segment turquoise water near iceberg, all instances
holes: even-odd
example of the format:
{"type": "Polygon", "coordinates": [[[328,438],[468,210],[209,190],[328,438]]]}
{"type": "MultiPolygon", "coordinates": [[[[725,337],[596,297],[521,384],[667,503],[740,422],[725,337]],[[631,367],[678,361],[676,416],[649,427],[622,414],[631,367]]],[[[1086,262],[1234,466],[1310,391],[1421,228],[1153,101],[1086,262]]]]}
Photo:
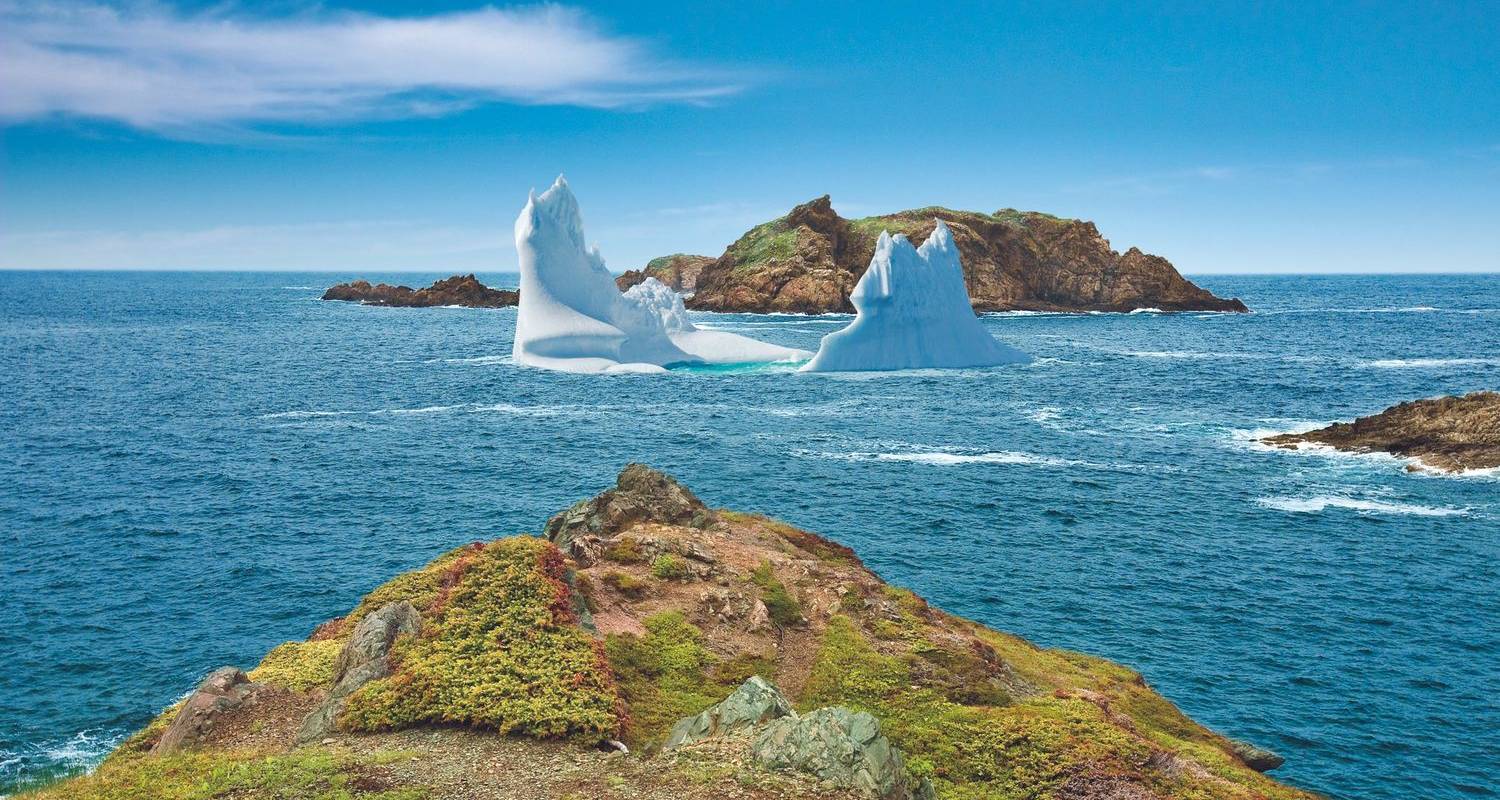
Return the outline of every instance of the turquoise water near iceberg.
{"type": "MultiPolygon", "coordinates": [[[[252,665],[269,648],[345,611],[370,587],[464,541],[538,530],[549,515],[607,485],[625,461],[643,461],[674,473],[712,504],[772,514],[852,545],[872,568],[945,608],[1046,644],[1095,653],[1129,664],[1201,723],[1283,753],[1282,779],[1342,798],[1472,798],[1500,793],[1500,478],[1411,476],[1393,459],[1269,451],[1252,443],[1255,432],[1301,428],[1436,394],[1500,387],[1500,279],[1495,276],[1206,277],[1205,286],[1246,300],[1255,315],[988,315],[982,322],[999,338],[1037,357],[1030,366],[892,375],[808,376],[773,368],[649,376],[577,376],[519,368],[508,361],[514,310],[382,309],[316,301],[323,288],[352,274],[0,273],[0,695],[0,785],[88,764],[219,664],[252,665]]],[[[849,317],[695,315],[696,322],[807,349],[849,317]]],[[[442,275],[383,276],[420,286],[442,275]]],[[[493,285],[513,285],[514,276],[479,276],[493,285]]]]}

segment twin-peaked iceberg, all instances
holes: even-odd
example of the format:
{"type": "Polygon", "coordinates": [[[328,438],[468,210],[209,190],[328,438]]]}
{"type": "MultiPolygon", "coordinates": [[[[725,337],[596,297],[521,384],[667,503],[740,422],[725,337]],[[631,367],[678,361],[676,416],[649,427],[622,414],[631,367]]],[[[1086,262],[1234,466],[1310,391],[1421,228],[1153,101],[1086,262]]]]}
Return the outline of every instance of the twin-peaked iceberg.
{"type": "Polygon", "coordinates": [[[657,372],[672,364],[802,361],[812,355],[806,351],[780,347],[733,334],[696,329],[687,319],[679,296],[655,280],[621,294],[596,248],[586,248],[579,204],[561,177],[542,195],[531,194],[514,227],[521,279],[513,355],[516,363],[575,372],[657,372]]]}
{"type": "Polygon", "coordinates": [[[949,229],[941,220],[921,248],[914,248],[904,235],[881,232],[871,263],[850,296],[858,317],[847,327],[824,337],[818,352],[802,371],[857,371],[979,367],[1030,361],[1028,356],[994,339],[976,318],[964,282],[959,253],[949,229]]]}

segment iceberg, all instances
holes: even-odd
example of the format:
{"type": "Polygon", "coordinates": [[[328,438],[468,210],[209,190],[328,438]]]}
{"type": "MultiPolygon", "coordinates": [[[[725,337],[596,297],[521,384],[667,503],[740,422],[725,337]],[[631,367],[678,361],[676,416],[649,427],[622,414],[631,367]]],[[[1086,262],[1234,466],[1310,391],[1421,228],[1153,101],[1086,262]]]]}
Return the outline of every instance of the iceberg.
{"type": "Polygon", "coordinates": [[[517,363],[572,372],[660,372],[673,364],[801,361],[813,355],[805,351],[776,346],[733,334],[698,329],[689,322],[680,297],[658,281],[620,293],[597,248],[586,248],[579,205],[563,177],[540,196],[533,191],[514,225],[520,272],[520,297],[512,355],[517,363]]]}
{"type": "Polygon", "coordinates": [[[1028,362],[1029,356],[992,338],[975,316],[964,281],[958,251],[949,228],[939,219],[934,231],[920,248],[915,248],[904,235],[880,234],[871,263],[849,297],[857,312],[856,319],[847,327],[823,337],[819,351],[801,371],[860,371],[979,367],[1028,362]]]}

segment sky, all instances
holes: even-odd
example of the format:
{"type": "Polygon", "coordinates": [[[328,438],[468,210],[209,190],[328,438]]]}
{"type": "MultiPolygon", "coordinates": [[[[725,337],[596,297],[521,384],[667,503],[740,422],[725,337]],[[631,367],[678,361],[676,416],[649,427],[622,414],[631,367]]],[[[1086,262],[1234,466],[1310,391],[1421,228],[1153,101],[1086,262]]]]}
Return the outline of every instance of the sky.
{"type": "Polygon", "coordinates": [[[588,233],[616,272],[673,251],[716,255],[748,228],[825,193],[847,218],[931,205],[970,210],[1029,209],[1092,220],[1119,251],[1134,245],[1169,258],[1183,273],[1500,272],[1500,3],[1168,3],[610,2],[522,6],[451,3],[0,2],[0,268],[508,271],[516,266],[511,226],[528,193],[565,172],[582,206],[588,233]]]}

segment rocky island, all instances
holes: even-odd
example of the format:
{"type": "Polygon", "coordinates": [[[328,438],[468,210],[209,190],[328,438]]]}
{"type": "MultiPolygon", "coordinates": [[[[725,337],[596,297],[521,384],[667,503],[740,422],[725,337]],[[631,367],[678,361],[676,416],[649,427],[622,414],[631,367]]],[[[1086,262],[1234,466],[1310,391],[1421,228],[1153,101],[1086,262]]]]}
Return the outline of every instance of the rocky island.
{"type": "Polygon", "coordinates": [[[1441,472],[1456,473],[1500,467],[1500,392],[1480,391],[1460,396],[1448,396],[1400,403],[1377,414],[1303,433],[1274,435],[1263,439],[1264,443],[1287,448],[1296,448],[1305,444],[1321,445],[1351,452],[1381,452],[1417,460],[1408,469],[1429,469],[1441,472]]]}
{"type": "Polygon", "coordinates": [[[903,234],[912,241],[925,241],[940,219],[949,226],[958,245],[969,295],[976,311],[1085,311],[1126,312],[1144,307],[1166,311],[1249,311],[1240,300],[1219,298],[1182,277],[1166,259],[1131,248],[1122,254],[1114,251],[1091,222],[1005,208],[992,214],[931,207],[851,220],[836,214],[827,195],[798,206],[785,216],[752,228],[717,258],[679,255],[652,261],[644,270],[625,273],[619,280],[622,289],[651,276],[693,295],[686,304],[689,309],[724,312],[853,312],[849,296],[870,261],[881,231],[903,234]],[[683,276],[692,274],[691,289],[683,276]]]}
{"type": "Polygon", "coordinates": [[[214,672],[190,695],[122,744],[95,772],[23,795],[32,798],[217,797],[411,800],[417,798],[881,798],[1112,798],[1117,800],[1313,798],[1257,772],[1280,763],[1273,755],[1217,735],[1190,720],[1128,668],[1083,654],[1045,648],[938,610],[911,592],[886,584],[845,547],[765,516],[711,509],[674,479],[641,465],[630,465],[610,489],[551,518],[539,537],[525,535],[462,546],[373,590],[348,614],[319,626],[308,639],[277,646],[249,673],[229,666],[214,672]]]}
{"type": "Polygon", "coordinates": [[[372,285],[367,281],[359,280],[330,287],[322,296],[321,300],[351,301],[369,305],[399,307],[426,307],[457,306],[481,308],[495,308],[515,306],[518,302],[518,293],[512,290],[494,289],[479,282],[474,274],[456,275],[434,282],[431,286],[418,290],[402,285],[391,285],[383,283],[372,285]]]}

